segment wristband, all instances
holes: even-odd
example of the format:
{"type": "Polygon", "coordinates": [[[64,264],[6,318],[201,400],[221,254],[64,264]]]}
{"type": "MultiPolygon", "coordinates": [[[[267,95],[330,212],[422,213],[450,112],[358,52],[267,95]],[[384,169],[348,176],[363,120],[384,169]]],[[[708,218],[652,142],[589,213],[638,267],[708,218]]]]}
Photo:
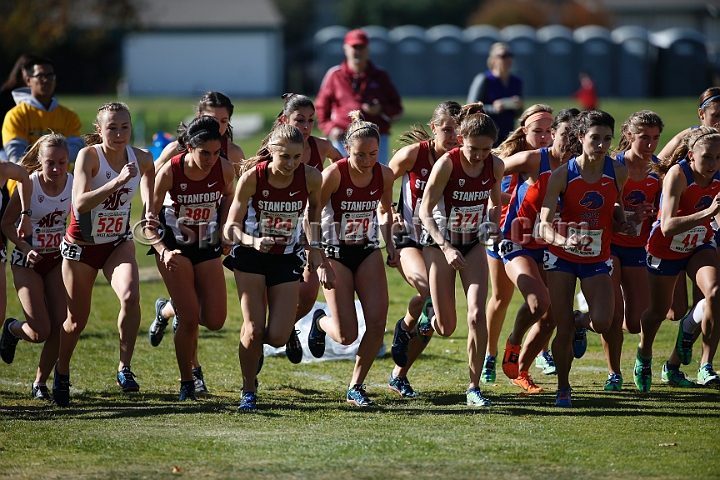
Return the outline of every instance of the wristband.
{"type": "Polygon", "coordinates": [[[312,248],[321,249],[322,247],[321,242],[316,240],[312,240],[314,241],[310,241],[309,245],[311,249],[312,248]]]}
{"type": "Polygon", "coordinates": [[[164,246],[159,255],[160,255],[160,260],[163,261],[164,259],[164,253],[166,252],[167,248],[165,247],[164,246]]]}

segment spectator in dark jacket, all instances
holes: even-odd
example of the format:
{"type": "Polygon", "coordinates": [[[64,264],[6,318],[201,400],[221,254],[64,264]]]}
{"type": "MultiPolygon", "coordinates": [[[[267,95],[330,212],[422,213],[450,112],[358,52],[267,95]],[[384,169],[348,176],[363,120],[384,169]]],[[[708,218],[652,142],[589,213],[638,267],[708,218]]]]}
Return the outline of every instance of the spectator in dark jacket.
{"type": "Polygon", "coordinates": [[[368,37],[363,30],[352,30],[346,34],[343,47],[346,58],[345,62],[330,69],[323,79],[315,104],[319,127],[341,153],[346,154],[342,142],[347,128],[351,122],[348,113],[354,110],[361,110],[365,120],[378,125],[381,138],[378,160],[386,165],[389,157],[389,139],[390,125],[402,115],[403,109],[400,96],[386,71],[374,65],[369,59],[368,37]]]}

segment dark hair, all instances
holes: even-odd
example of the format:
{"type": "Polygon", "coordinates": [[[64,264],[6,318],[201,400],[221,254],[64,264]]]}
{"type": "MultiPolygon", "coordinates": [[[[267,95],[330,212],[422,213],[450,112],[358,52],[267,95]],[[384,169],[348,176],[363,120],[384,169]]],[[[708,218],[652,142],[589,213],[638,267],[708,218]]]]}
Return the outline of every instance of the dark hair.
{"type": "Polygon", "coordinates": [[[213,116],[203,115],[192,120],[186,128],[183,123],[178,130],[178,151],[186,152],[189,147],[197,148],[207,141],[216,140],[220,141],[222,137],[219,129],[220,127],[218,122],[213,116]]]}
{"type": "Polygon", "coordinates": [[[576,108],[567,108],[561,110],[556,116],[553,122],[552,129],[555,130],[563,123],[568,123],[581,112],[576,108]]]}
{"type": "Polygon", "coordinates": [[[660,132],[663,132],[664,124],[658,114],[649,110],[643,110],[634,113],[624,122],[621,128],[621,137],[618,145],[615,151],[617,153],[629,150],[632,142],[627,137],[626,133],[638,134],[640,127],[658,127],[660,132]]]}
{"type": "Polygon", "coordinates": [[[274,126],[272,130],[265,138],[262,145],[256,155],[242,162],[240,169],[241,174],[249,170],[259,163],[271,159],[272,155],[268,147],[276,144],[281,141],[289,143],[304,145],[304,138],[302,133],[298,128],[293,125],[283,123],[279,123],[274,126]]]}
{"type": "MultiPolygon", "coordinates": [[[[229,97],[220,92],[214,91],[210,91],[205,93],[196,106],[196,112],[198,116],[203,116],[210,108],[225,108],[228,112],[229,117],[232,117],[234,111],[234,107],[229,97]]],[[[232,141],[233,137],[232,126],[229,124],[224,135],[228,140],[232,141]]]]}
{"type": "Polygon", "coordinates": [[[356,110],[349,112],[348,117],[353,120],[347,128],[344,140],[344,145],[349,146],[356,141],[367,138],[374,138],[380,143],[380,138],[378,126],[374,123],[365,121],[364,118],[359,110],[356,110]]]}
{"type": "Polygon", "coordinates": [[[278,115],[278,120],[284,115],[289,118],[292,113],[302,108],[309,107],[315,111],[315,107],[311,99],[305,95],[292,93],[286,93],[281,96],[285,101],[282,110],[278,115]]]}
{"type": "Polygon", "coordinates": [[[720,87],[710,87],[704,91],[700,96],[698,101],[698,105],[699,109],[705,111],[707,107],[710,103],[720,103],[720,87]]]}
{"type": "MultiPolygon", "coordinates": [[[[440,126],[441,122],[447,117],[456,118],[460,113],[462,107],[458,102],[452,101],[446,101],[439,104],[434,110],[430,121],[428,125],[440,126]]],[[[432,136],[428,133],[422,125],[413,125],[410,130],[403,133],[397,141],[404,145],[412,145],[424,141],[431,140],[432,136]]]]}
{"type": "Polygon", "coordinates": [[[654,172],[660,175],[665,175],[673,165],[686,158],[689,151],[693,149],[697,144],[713,140],[717,141],[720,140],[720,131],[714,127],[701,126],[692,130],[684,136],[680,144],[669,158],[661,159],[657,164],[653,163],[651,166],[654,172]]]}
{"type": "Polygon", "coordinates": [[[55,67],[53,62],[49,58],[37,56],[31,56],[23,65],[23,71],[26,76],[31,76],[34,72],[34,66],[39,65],[50,65],[54,69],[55,67]]]}
{"type": "Polygon", "coordinates": [[[456,118],[459,127],[458,131],[461,137],[466,138],[477,136],[484,136],[493,139],[493,141],[497,140],[498,132],[496,124],[489,116],[484,113],[483,103],[479,102],[462,106],[461,111],[456,118]]]}
{"type": "Polygon", "coordinates": [[[5,90],[13,90],[24,86],[23,69],[24,64],[31,59],[31,56],[27,54],[21,54],[16,61],[5,82],[1,88],[5,90]]]}
{"type": "MultiPolygon", "coordinates": [[[[127,112],[129,117],[131,118],[130,112],[128,107],[125,103],[119,102],[109,102],[100,106],[94,123],[93,124],[96,128],[100,128],[101,121],[101,117],[104,112],[114,112],[123,111],[127,112]]],[[[84,135],[84,140],[87,146],[90,146],[102,143],[102,139],[99,133],[95,132],[84,135]]]]}
{"type": "Polygon", "coordinates": [[[598,110],[587,110],[580,113],[571,120],[567,128],[567,135],[568,141],[567,146],[563,154],[569,152],[576,156],[581,155],[583,151],[581,142],[579,139],[580,136],[584,136],[591,127],[598,126],[605,126],[610,128],[614,133],[614,128],[615,122],[613,117],[606,112],[598,110]]]}
{"type": "Polygon", "coordinates": [[[526,142],[526,133],[522,130],[525,125],[525,121],[532,115],[536,113],[545,112],[552,115],[553,111],[552,107],[545,104],[534,104],[524,111],[520,117],[520,127],[510,134],[493,152],[493,153],[501,158],[507,158],[516,153],[528,150],[528,146],[526,142]]]}

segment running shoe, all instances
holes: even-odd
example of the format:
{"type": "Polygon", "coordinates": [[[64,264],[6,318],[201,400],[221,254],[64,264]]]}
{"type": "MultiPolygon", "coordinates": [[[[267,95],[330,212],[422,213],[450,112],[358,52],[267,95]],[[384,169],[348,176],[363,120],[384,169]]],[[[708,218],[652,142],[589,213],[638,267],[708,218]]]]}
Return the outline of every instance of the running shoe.
{"type": "Polygon", "coordinates": [[[535,366],[542,369],[542,373],[545,375],[552,375],[556,374],[556,366],[550,350],[543,352],[536,357],[535,366]]]}
{"type": "Polygon", "coordinates": [[[696,384],[688,379],[684,373],[680,371],[679,366],[676,368],[671,368],[667,362],[663,366],[661,376],[661,382],[669,384],[676,387],[691,388],[696,386],[696,384]]]}
{"type": "Polygon", "coordinates": [[[31,392],[31,397],[35,400],[51,401],[53,400],[50,394],[49,390],[45,384],[39,385],[33,384],[31,392]]]}
{"type": "Polygon", "coordinates": [[[326,316],[325,310],[317,309],[313,314],[311,326],[308,336],[308,342],[309,348],[313,356],[317,358],[322,358],[325,350],[325,341],[326,333],[320,330],[318,322],[321,318],[326,316]]]}
{"type": "Polygon", "coordinates": [[[707,364],[702,365],[698,371],[697,382],[700,385],[717,389],[720,388],[720,378],[713,368],[710,363],[705,363],[707,364]]]}
{"type": "Polygon", "coordinates": [[[186,382],[181,382],[181,386],[179,396],[179,401],[197,401],[195,393],[194,381],[188,381],[186,382]]]}
{"type": "Polygon", "coordinates": [[[492,383],[496,381],[496,356],[486,355],[481,376],[481,383],[492,383]]]}
{"type": "Polygon", "coordinates": [[[70,388],[71,384],[69,375],[62,375],[57,372],[57,362],[55,367],[52,391],[53,391],[53,397],[58,406],[67,407],[70,401],[70,388]]]}
{"type": "Polygon", "coordinates": [[[675,350],[680,360],[681,364],[688,365],[692,362],[692,353],[694,338],[694,334],[684,332],[683,325],[687,317],[687,315],[679,321],[677,338],[676,339],[675,350]]]}
{"type": "Polygon", "coordinates": [[[490,400],[482,395],[480,391],[479,387],[474,387],[468,389],[466,393],[466,402],[468,406],[489,407],[493,405],[490,400]]]}
{"type": "Polygon", "coordinates": [[[257,396],[255,392],[244,392],[241,398],[240,404],[238,407],[238,411],[243,412],[255,412],[257,409],[257,396]]]}
{"type": "Polygon", "coordinates": [[[517,378],[519,373],[519,365],[518,367],[519,356],[521,349],[521,345],[514,345],[510,343],[508,338],[506,343],[502,366],[503,371],[508,378],[513,379],[517,378]]]}
{"type": "Polygon", "coordinates": [[[178,328],[179,324],[179,318],[177,314],[177,311],[174,305],[172,298],[169,301],[173,309],[174,314],[175,314],[172,322],[172,326],[173,334],[175,334],[178,328]]]}
{"type": "Polygon", "coordinates": [[[19,340],[9,329],[10,324],[16,321],[14,318],[9,318],[5,320],[2,329],[2,333],[0,336],[0,356],[7,364],[11,364],[13,362],[17,344],[19,340]]]}
{"type": "Polygon", "coordinates": [[[609,373],[603,390],[608,391],[621,391],[623,383],[623,378],[621,374],[609,373]]]}
{"type": "Polygon", "coordinates": [[[194,382],[195,392],[200,393],[210,393],[204,381],[204,377],[201,366],[200,366],[192,370],[193,380],[194,382]]]}
{"type": "Polygon", "coordinates": [[[348,389],[346,397],[346,402],[361,407],[369,407],[376,406],[374,402],[370,400],[366,393],[365,389],[365,385],[360,384],[356,384],[348,389]]]}
{"type": "Polygon", "coordinates": [[[400,318],[396,324],[391,349],[392,358],[396,365],[400,367],[404,367],[407,365],[408,357],[408,349],[409,343],[413,336],[413,333],[409,332],[402,328],[404,318],[400,318]]]}
{"type": "Polygon", "coordinates": [[[303,350],[302,345],[298,336],[299,332],[294,327],[286,344],[286,350],[285,348],[286,355],[289,361],[294,364],[298,364],[302,362],[303,354],[303,350]]]}
{"type": "MultiPolygon", "coordinates": [[[[576,328],[574,332],[573,347],[573,354],[575,358],[579,358],[583,357],[586,351],[587,347],[587,329],[582,327],[580,328],[576,328]]],[[[583,314],[578,310],[574,310],[574,316],[576,317],[583,314]]]]}
{"type": "Polygon", "coordinates": [[[123,392],[137,392],[140,388],[138,384],[135,379],[135,375],[131,371],[130,366],[124,366],[121,371],[117,372],[117,384],[121,387],[123,392]]]}
{"type": "Polygon", "coordinates": [[[557,392],[555,404],[558,407],[568,408],[572,406],[571,396],[572,388],[568,386],[568,387],[562,389],[558,389],[557,392]]]}
{"type": "Polygon", "coordinates": [[[419,396],[419,393],[415,391],[411,386],[406,376],[393,376],[391,371],[388,385],[390,389],[398,393],[401,397],[412,398],[419,396]]]}
{"type": "Polygon", "coordinates": [[[652,381],[651,358],[646,360],[641,358],[639,351],[638,351],[635,362],[634,369],[634,380],[637,387],[641,392],[647,392],[650,390],[652,381]]]}
{"type": "Polygon", "coordinates": [[[535,384],[528,372],[524,371],[520,371],[516,379],[512,379],[511,383],[522,388],[524,390],[529,394],[542,393],[544,389],[535,384]]]}
{"type": "Polygon", "coordinates": [[[431,339],[434,332],[432,325],[431,319],[434,315],[434,311],[432,303],[432,298],[428,296],[423,306],[416,328],[416,332],[422,343],[428,343],[431,339]]]}
{"type": "Polygon", "coordinates": [[[161,312],[169,301],[167,298],[158,298],[155,303],[155,308],[156,316],[149,329],[149,339],[152,346],[157,347],[162,341],[168,323],[168,319],[164,318],[161,312]]]}

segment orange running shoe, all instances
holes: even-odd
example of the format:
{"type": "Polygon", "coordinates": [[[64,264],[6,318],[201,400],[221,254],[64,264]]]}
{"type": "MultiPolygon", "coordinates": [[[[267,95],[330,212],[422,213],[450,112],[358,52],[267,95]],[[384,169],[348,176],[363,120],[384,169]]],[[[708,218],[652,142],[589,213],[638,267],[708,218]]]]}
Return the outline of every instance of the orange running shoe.
{"type": "Polygon", "coordinates": [[[545,390],[541,387],[537,386],[532,379],[528,372],[524,371],[521,371],[516,379],[512,379],[511,381],[513,384],[522,388],[529,394],[540,393],[545,390]]]}
{"type": "Polygon", "coordinates": [[[503,371],[508,378],[515,379],[518,377],[519,371],[518,362],[521,349],[521,345],[512,345],[507,339],[502,365],[503,371]]]}

